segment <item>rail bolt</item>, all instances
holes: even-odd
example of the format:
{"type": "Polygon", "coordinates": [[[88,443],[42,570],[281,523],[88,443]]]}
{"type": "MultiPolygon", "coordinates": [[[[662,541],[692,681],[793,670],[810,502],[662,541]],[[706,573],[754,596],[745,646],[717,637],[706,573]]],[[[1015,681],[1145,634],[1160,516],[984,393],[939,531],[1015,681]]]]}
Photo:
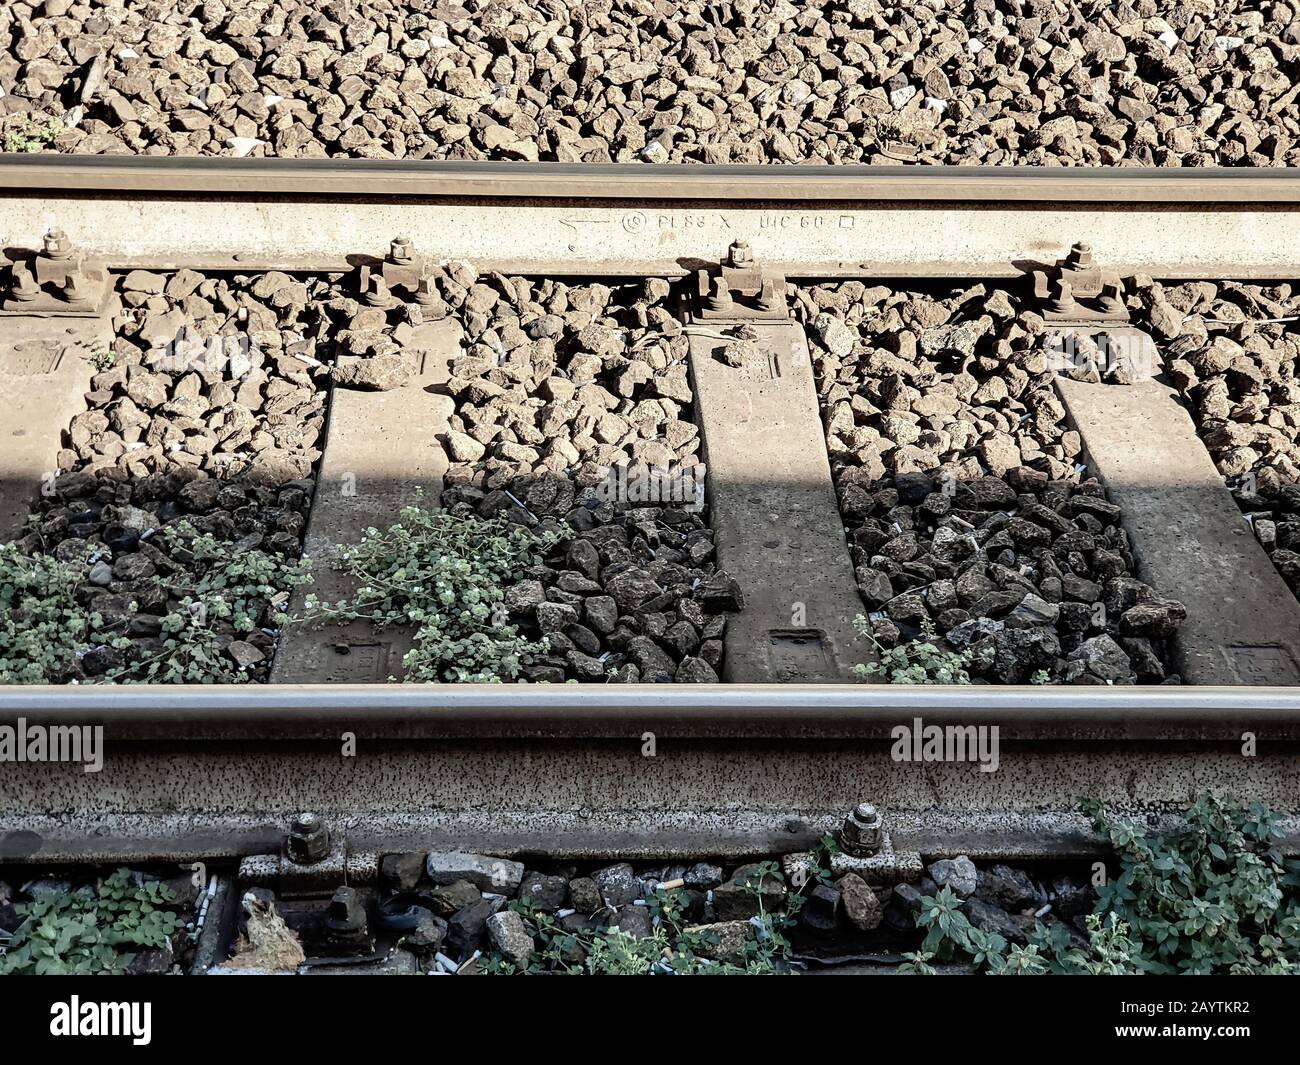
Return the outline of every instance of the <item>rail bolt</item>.
{"type": "Polygon", "coordinates": [[[364,931],[367,925],[365,908],[355,888],[348,886],[344,886],[337,889],[332,897],[327,909],[326,924],[331,931],[337,933],[354,933],[364,931]]]}
{"type": "Polygon", "coordinates": [[[1073,284],[1064,278],[1057,278],[1053,284],[1055,294],[1050,304],[1050,309],[1058,313],[1070,313],[1076,310],[1078,305],[1073,293],[1073,284]]]}
{"type": "Polygon", "coordinates": [[[441,296],[436,286],[432,270],[426,262],[421,268],[416,284],[415,297],[416,302],[423,306],[431,306],[441,301],[441,296]]]}
{"type": "Polygon", "coordinates": [[[69,301],[76,302],[88,298],[88,292],[83,271],[83,258],[79,256],[72,260],[72,264],[66,271],[62,287],[64,297],[69,301]]]}
{"type": "Polygon", "coordinates": [[[322,818],[315,813],[305,812],[299,814],[294,818],[287,841],[288,854],[291,860],[298,864],[311,864],[324,858],[329,852],[330,847],[328,830],[322,818]]]}
{"type": "Polygon", "coordinates": [[[13,283],[11,294],[15,300],[26,302],[34,300],[39,294],[40,288],[25,262],[16,262],[11,268],[13,283]]]}
{"type": "Polygon", "coordinates": [[[785,283],[780,283],[779,290],[777,281],[769,279],[763,281],[758,300],[760,308],[766,311],[773,312],[781,310],[785,303],[785,283]]]}
{"type": "Polygon", "coordinates": [[[707,301],[708,310],[716,311],[723,311],[729,309],[733,306],[733,300],[725,279],[719,276],[711,279],[711,293],[707,301]]]}
{"type": "Polygon", "coordinates": [[[388,283],[383,274],[371,272],[363,298],[367,305],[374,307],[388,307],[392,305],[393,299],[388,283]]]}
{"type": "Polygon", "coordinates": [[[742,268],[752,266],[754,259],[752,251],[747,241],[737,240],[730,245],[728,256],[729,265],[734,268],[742,268]]]}
{"type": "Polygon", "coordinates": [[[1089,269],[1094,265],[1094,261],[1090,242],[1077,242],[1071,248],[1067,261],[1076,268],[1089,269]]]}
{"type": "Polygon", "coordinates": [[[44,254],[49,258],[62,260],[70,258],[72,251],[72,242],[63,230],[55,228],[46,233],[43,240],[44,254]]]}
{"type": "Polygon", "coordinates": [[[410,237],[400,236],[391,241],[390,248],[390,261],[396,264],[403,264],[412,262],[414,258],[414,246],[410,237]]]}
{"type": "Polygon", "coordinates": [[[78,273],[70,273],[65,279],[63,287],[64,297],[71,302],[78,302],[88,298],[88,291],[83,282],[82,276],[78,273]]]}
{"type": "Polygon", "coordinates": [[[840,835],[841,848],[850,856],[863,857],[873,855],[879,851],[883,842],[883,823],[879,812],[875,806],[869,803],[861,803],[848,814],[843,824],[840,835]]]}

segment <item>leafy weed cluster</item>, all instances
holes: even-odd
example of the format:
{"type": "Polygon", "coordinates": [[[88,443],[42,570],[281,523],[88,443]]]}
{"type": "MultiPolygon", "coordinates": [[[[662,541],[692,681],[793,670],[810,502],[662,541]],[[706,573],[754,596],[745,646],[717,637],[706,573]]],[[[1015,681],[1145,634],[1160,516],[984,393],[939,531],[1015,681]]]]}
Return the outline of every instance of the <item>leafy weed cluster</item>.
{"type": "Polygon", "coordinates": [[[864,678],[879,676],[894,684],[919,685],[965,685],[971,683],[967,668],[970,658],[969,651],[959,653],[941,650],[937,645],[938,635],[931,621],[922,623],[922,638],[887,648],[880,644],[873,633],[870,621],[863,614],[854,617],[854,626],[859,635],[873,644],[879,656],[877,661],[855,665],[855,675],[864,678]]]}
{"type": "Polygon", "coordinates": [[[57,119],[49,119],[42,122],[33,122],[30,118],[24,117],[4,134],[4,151],[8,153],[31,153],[40,152],[51,144],[64,130],[63,124],[57,119]]]}
{"type": "Polygon", "coordinates": [[[918,951],[908,956],[905,972],[932,973],[934,961],[965,961],[990,974],[1192,974],[1197,975],[1300,974],[1300,861],[1284,859],[1276,848],[1277,816],[1256,803],[1242,808],[1207,794],[1196,801],[1173,830],[1154,833],[1125,818],[1110,818],[1101,802],[1085,802],[1096,829],[1108,837],[1119,862],[1119,874],[1099,889],[1096,910],[1087,919],[1088,947],[1074,946],[1065,928],[1036,925],[1025,946],[1009,945],[1003,936],[973,927],[960,909],[960,901],[946,886],[933,897],[923,897],[916,924],[927,933],[918,951]]]}
{"type": "Polygon", "coordinates": [[[534,641],[522,635],[502,605],[507,587],[529,568],[537,565],[559,541],[552,533],[538,535],[503,520],[455,516],[416,505],[403,508],[399,522],[383,532],[370,527],[358,544],[339,547],[335,566],[358,582],[356,595],[330,604],[308,594],[305,620],[343,623],[360,618],[377,626],[414,625],[413,647],[404,658],[405,680],[412,682],[487,682],[515,680],[532,656],[547,651],[546,639],[534,641]]]}
{"type": "Polygon", "coordinates": [[[134,885],[130,870],[119,869],[94,887],[44,893],[33,901],[14,906],[23,919],[0,955],[0,975],[94,975],[120,973],[127,968],[137,950],[162,947],[185,923],[170,906],[177,898],[168,886],[155,880],[134,885]]]}

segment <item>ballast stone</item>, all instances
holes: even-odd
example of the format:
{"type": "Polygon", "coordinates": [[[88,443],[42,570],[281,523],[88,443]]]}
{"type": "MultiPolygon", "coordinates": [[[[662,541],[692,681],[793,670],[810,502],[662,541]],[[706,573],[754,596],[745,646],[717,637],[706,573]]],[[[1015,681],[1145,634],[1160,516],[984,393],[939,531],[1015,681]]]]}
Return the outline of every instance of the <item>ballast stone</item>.
{"type": "Polygon", "coordinates": [[[482,890],[511,895],[518,889],[525,871],[523,864],[509,860],[462,852],[430,852],[426,859],[426,874],[435,885],[449,885],[459,881],[467,881],[482,890]]]}
{"type": "Polygon", "coordinates": [[[529,935],[520,915],[513,910],[504,910],[489,916],[485,924],[491,945],[504,956],[506,960],[519,968],[525,968],[535,948],[533,937],[529,935]]]}
{"type": "Polygon", "coordinates": [[[943,859],[935,862],[928,868],[928,873],[939,887],[947,886],[957,895],[964,898],[974,893],[978,884],[976,867],[971,859],[964,854],[952,859],[943,859]]]}

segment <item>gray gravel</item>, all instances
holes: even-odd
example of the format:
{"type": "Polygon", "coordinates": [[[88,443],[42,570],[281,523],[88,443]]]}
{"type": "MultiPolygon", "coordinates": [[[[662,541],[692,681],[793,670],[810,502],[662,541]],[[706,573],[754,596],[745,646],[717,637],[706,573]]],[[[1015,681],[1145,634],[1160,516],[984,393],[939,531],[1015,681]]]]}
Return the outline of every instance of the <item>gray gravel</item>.
{"type": "MultiPolygon", "coordinates": [[[[21,549],[87,567],[78,597],[103,617],[106,630],[129,639],[127,647],[98,646],[77,659],[78,677],[94,678],[159,654],[163,617],[178,608],[179,592],[203,574],[209,564],[192,557],[190,531],[211,536],[237,554],[256,550],[293,560],[301,551],[325,411],[325,373],[317,359],[317,339],[329,332],[329,302],[342,299],[337,286],[322,280],[304,281],[282,274],[206,278],[191,270],[163,274],[131,272],[118,280],[120,307],[112,319],[113,345],[101,351],[84,412],[71,419],[51,495],[34,503],[31,531],[17,541],[21,549]]],[[[275,641],[269,626],[242,635],[224,621],[214,620],[220,653],[229,656],[249,680],[266,679],[275,641]]],[[[268,599],[250,605],[265,627],[275,610],[268,599]]]]}
{"type": "Polygon", "coordinates": [[[688,497],[656,501],[622,490],[610,474],[621,463],[630,469],[693,470],[699,462],[699,442],[686,366],[687,341],[668,308],[669,284],[659,278],[615,287],[478,274],[467,264],[451,263],[435,281],[443,299],[466,329],[466,352],[452,363],[448,389],[457,403],[445,444],[452,459],[442,503],[452,512],[499,518],[562,534],[567,544],[540,571],[513,588],[506,605],[525,627],[548,635],[552,653],[525,670],[529,680],[714,682],[719,678],[727,610],[735,607],[733,582],[716,568],[707,514],[688,497]]]}
{"type": "Polygon", "coordinates": [[[678,162],[900,162],[1077,165],[1296,165],[1299,19],[1293,3],[1077,0],[937,0],[897,6],[872,0],[688,2],[648,0],[446,2],[371,0],[167,0],[137,6],[47,0],[9,3],[0,12],[0,118],[7,131],[24,130],[24,118],[64,120],[68,128],[43,147],[87,153],[678,162]]]}
{"type": "Polygon", "coordinates": [[[1300,317],[1300,299],[1290,284],[1264,285],[1201,281],[1166,286],[1138,277],[1133,302],[1142,322],[1160,339],[1171,381],[1183,392],[1206,445],[1257,536],[1294,593],[1300,595],[1300,341],[1296,319],[1300,317]]]}
{"type": "Polygon", "coordinates": [[[1038,679],[1084,684],[1168,681],[1162,644],[1186,617],[1182,605],[1135,579],[1133,555],[1116,506],[1079,461],[1081,446],[1052,387],[1042,319],[1012,294],[980,285],[957,291],[907,291],[848,282],[801,288],[796,295],[812,346],[830,457],[860,592],[873,620],[876,638],[886,646],[915,639],[931,625],[951,650],[970,652],[969,672],[978,680],[1018,684],[1038,679]]]}

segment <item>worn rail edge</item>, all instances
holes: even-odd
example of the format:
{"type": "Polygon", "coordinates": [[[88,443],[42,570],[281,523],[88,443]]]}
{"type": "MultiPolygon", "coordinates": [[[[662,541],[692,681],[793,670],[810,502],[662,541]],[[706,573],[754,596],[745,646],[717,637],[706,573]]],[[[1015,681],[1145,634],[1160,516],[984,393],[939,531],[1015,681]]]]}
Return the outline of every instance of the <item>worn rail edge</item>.
{"type": "Polygon", "coordinates": [[[321,160],[52,155],[38,157],[5,155],[0,156],[0,190],[34,194],[54,190],[92,193],[145,192],[214,196],[247,194],[299,196],[486,198],[509,200],[764,201],[797,203],[908,202],[978,202],[1008,206],[1021,203],[1182,203],[1241,205],[1300,202],[1300,171],[1283,168],[1204,168],[1179,170],[1120,167],[1093,168],[839,165],[835,166],[588,164],[414,160],[321,160]]]}

